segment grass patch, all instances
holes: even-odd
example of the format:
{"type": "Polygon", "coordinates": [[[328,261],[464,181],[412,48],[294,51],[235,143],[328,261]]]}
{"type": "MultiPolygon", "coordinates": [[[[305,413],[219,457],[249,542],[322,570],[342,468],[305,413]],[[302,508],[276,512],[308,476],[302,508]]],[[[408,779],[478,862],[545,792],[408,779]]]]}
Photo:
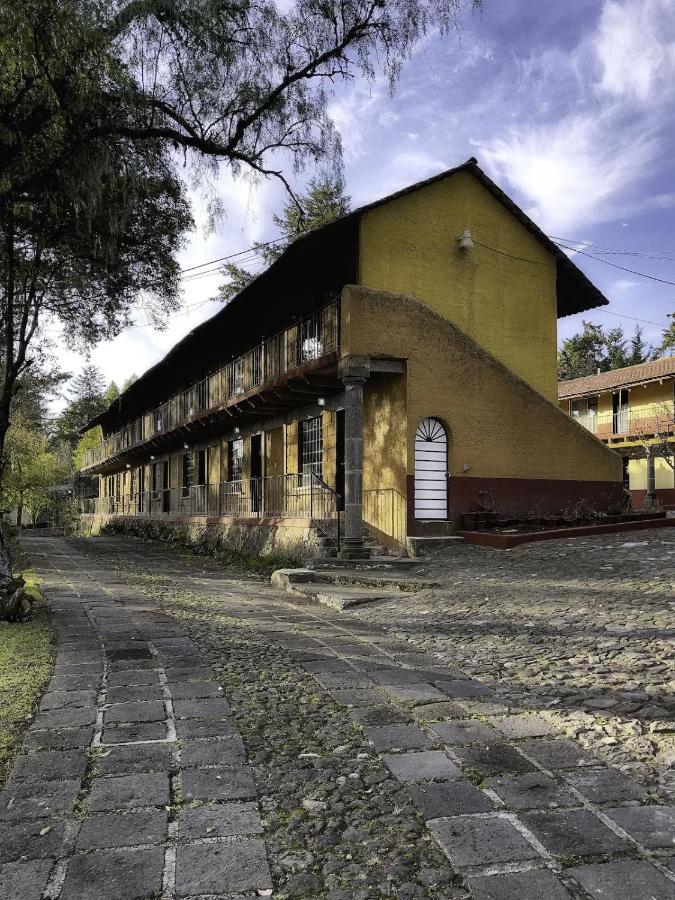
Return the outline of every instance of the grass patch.
{"type": "Polygon", "coordinates": [[[30,569],[22,573],[26,583],[26,590],[34,599],[32,614],[26,621],[13,623],[0,623],[0,786],[6,780],[13,760],[18,751],[23,731],[27,724],[26,717],[34,710],[38,697],[52,670],[52,645],[53,637],[48,606],[40,592],[36,576],[30,569]]]}

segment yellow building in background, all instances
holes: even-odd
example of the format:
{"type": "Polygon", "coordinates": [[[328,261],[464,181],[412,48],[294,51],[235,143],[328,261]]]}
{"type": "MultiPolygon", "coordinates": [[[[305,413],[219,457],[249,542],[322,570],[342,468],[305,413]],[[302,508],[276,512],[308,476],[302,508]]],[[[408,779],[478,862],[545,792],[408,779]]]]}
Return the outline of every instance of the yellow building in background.
{"type": "Polygon", "coordinates": [[[463,165],[357,210],[296,240],[283,255],[212,318],[196,328],[93,422],[102,426],[104,441],[87,453],[83,471],[95,479],[97,494],[86,501],[86,515],[94,528],[113,516],[140,516],[220,527],[264,528],[271,544],[317,533],[335,542],[339,523],[343,554],[362,556],[364,523],[382,543],[401,549],[415,537],[447,535],[457,528],[463,513],[489,508],[510,516],[572,511],[580,503],[602,510],[622,503],[621,460],[610,448],[558,408],[556,386],[556,318],[603,305],[608,302],[580,271],[471,159],[463,165]]]}
{"type": "Polygon", "coordinates": [[[639,508],[657,500],[663,505],[675,505],[675,355],[641,364],[586,377],[559,382],[558,389],[560,407],[576,421],[621,455],[623,461],[624,485],[630,492],[633,508],[639,508]]]}

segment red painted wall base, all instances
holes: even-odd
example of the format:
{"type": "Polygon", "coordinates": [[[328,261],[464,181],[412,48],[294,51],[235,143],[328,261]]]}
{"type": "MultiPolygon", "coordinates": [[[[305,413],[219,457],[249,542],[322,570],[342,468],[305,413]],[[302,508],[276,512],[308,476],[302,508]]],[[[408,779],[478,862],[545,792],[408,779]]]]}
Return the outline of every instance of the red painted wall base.
{"type": "Polygon", "coordinates": [[[675,527],[675,518],[659,518],[633,522],[615,523],[605,525],[572,527],[534,532],[515,534],[502,534],[496,533],[460,531],[459,535],[469,542],[477,545],[491,547],[497,549],[509,549],[525,543],[595,535],[600,534],[627,532],[646,529],[669,527],[675,527]]]}

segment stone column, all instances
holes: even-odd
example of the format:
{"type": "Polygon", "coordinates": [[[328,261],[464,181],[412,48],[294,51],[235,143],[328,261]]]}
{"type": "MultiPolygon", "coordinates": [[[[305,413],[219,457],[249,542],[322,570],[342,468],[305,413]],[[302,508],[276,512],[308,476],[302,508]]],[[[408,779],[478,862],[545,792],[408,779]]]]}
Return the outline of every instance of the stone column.
{"type": "Polygon", "coordinates": [[[348,559],[367,559],[370,554],[363,541],[362,479],[363,459],[363,387],[369,374],[365,369],[345,373],[342,378],[345,390],[344,434],[345,492],[344,536],[342,542],[341,557],[348,559]]]}

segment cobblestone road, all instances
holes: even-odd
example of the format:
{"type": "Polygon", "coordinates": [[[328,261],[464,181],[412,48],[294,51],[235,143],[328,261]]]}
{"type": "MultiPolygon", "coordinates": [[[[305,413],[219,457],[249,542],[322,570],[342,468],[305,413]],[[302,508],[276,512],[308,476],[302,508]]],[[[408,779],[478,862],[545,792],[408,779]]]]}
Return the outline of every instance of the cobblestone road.
{"type": "Polygon", "coordinates": [[[661,654],[644,696],[620,697],[619,663],[591,662],[593,687],[577,689],[579,697],[625,701],[639,726],[667,725],[668,658],[663,632],[669,600],[662,565],[674,546],[631,536],[633,546],[585,547],[595,558],[596,576],[588,576],[583,544],[480,557],[468,548],[452,561],[452,589],[339,614],[252,581],[228,579],[220,568],[158,547],[110,538],[81,543],[34,537],[27,546],[54,606],[58,637],[57,668],[0,802],[0,898],[256,897],[325,897],[334,900],[386,897],[423,897],[540,900],[575,897],[668,900],[675,897],[674,814],[655,775],[665,760],[639,762],[625,749],[621,761],[630,774],[603,763],[604,745],[581,732],[582,744],[563,735],[570,714],[604,720],[608,706],[589,706],[568,693],[575,676],[558,677],[559,661],[533,676],[528,661],[558,649],[561,659],[609,639],[626,653],[661,654]],[[632,583],[647,554],[657,554],[649,586],[627,606],[632,583]],[[603,595],[601,565],[626,564],[622,573],[607,576],[612,601],[603,595]],[[616,605],[629,632],[612,632],[616,605]],[[505,663],[522,658],[522,665],[499,666],[497,644],[502,643],[505,663]],[[583,601],[575,584],[594,586],[583,601]],[[590,612],[591,602],[603,603],[597,617],[590,612]]]}

